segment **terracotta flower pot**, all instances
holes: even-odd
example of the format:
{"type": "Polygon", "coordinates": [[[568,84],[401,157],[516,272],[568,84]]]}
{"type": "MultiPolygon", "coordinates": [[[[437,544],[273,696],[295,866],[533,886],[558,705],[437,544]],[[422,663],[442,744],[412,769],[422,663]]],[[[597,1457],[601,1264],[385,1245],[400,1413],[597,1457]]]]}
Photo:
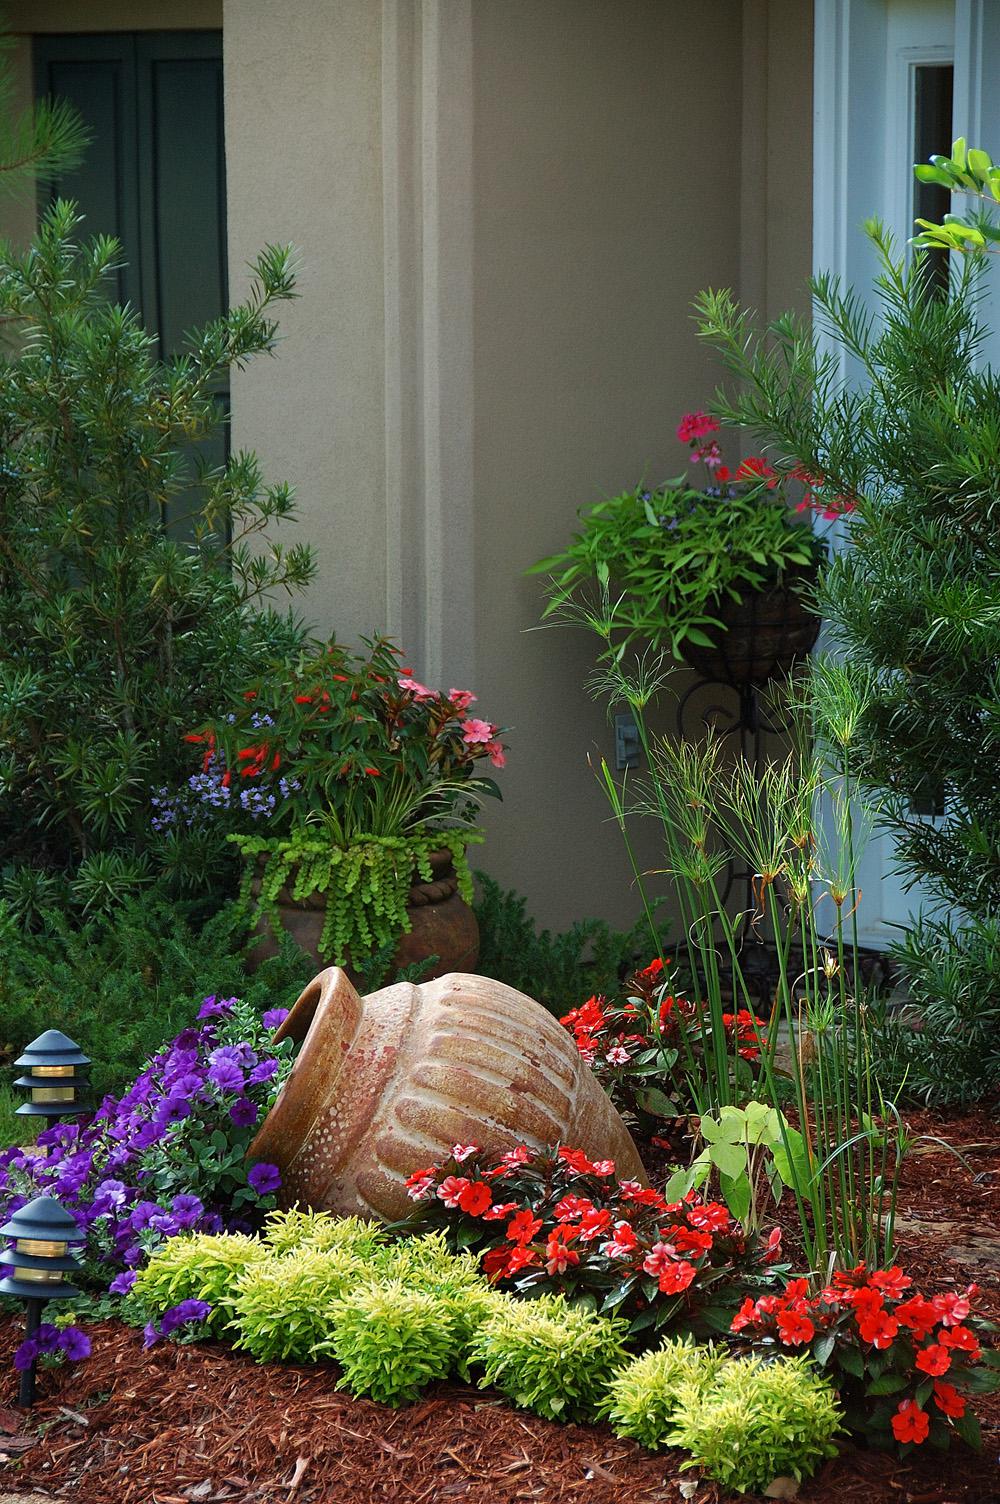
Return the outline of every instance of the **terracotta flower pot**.
{"type": "Polygon", "coordinates": [[[395,1221],[413,1209],[403,1182],[411,1172],[447,1158],[453,1144],[474,1142],[497,1156],[521,1143],[538,1148],[563,1143],[583,1149],[592,1159],[614,1159],[620,1178],[646,1179],[628,1130],[564,1029],[539,1004],[504,984],[474,975],[455,974],[417,985],[402,983],[361,998],[341,969],[329,968],[310,982],[276,1035],[303,1041],[292,1072],[250,1147],[249,1157],[279,1166],[284,1202],[395,1221]]]}
{"type": "MultiPolygon", "coordinates": [[[[412,928],[401,935],[392,963],[393,972],[434,955],[440,958],[426,974],[431,980],[451,971],[474,971],[479,955],[479,926],[474,912],[460,895],[451,851],[444,849],[429,853],[433,879],[426,883],[416,872],[406,908],[412,928]]],[[[325,921],[326,895],[318,892],[302,900],[294,900],[288,884],[278,893],[277,904],[282,927],[321,970],[331,959],[320,951],[319,943],[325,921]]],[[[260,937],[251,955],[255,966],[277,953],[280,944],[267,918],[258,923],[255,933],[260,937]]],[[[255,903],[260,894],[260,877],[254,879],[251,890],[255,903]]]]}
{"type": "Polygon", "coordinates": [[[712,642],[710,647],[690,644],[683,649],[685,660],[704,678],[740,686],[760,685],[787,674],[795,662],[806,657],[814,645],[821,625],[820,619],[809,607],[799,591],[815,577],[811,570],[788,571],[781,586],[768,591],[747,591],[737,601],[727,597],[715,610],[725,626],[704,628],[712,642]]]}

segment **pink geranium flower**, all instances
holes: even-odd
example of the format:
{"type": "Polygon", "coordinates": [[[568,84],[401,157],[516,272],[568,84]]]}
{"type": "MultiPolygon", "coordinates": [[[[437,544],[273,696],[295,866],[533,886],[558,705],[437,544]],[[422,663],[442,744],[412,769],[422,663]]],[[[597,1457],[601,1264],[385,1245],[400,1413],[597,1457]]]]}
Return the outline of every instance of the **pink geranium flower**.
{"type": "Polygon", "coordinates": [[[490,743],[493,739],[496,728],[486,721],[479,719],[472,718],[466,721],[462,729],[462,737],[464,742],[469,745],[490,743]]]}
{"type": "Polygon", "coordinates": [[[699,410],[685,415],[681,419],[677,429],[677,438],[684,443],[692,442],[718,430],[720,426],[717,420],[699,410]]]}

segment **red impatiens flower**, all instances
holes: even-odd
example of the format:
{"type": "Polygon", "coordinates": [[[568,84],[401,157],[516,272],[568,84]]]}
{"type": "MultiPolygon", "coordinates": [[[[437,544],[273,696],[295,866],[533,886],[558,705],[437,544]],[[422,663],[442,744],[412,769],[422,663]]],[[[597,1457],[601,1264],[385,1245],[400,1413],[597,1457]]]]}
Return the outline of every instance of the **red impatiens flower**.
{"type": "Polygon", "coordinates": [[[897,1335],[899,1328],[898,1322],[885,1311],[879,1311],[858,1321],[859,1330],[862,1340],[881,1350],[889,1347],[897,1335]]]}
{"type": "Polygon", "coordinates": [[[752,1298],[748,1296],[744,1300],[741,1306],[732,1321],[730,1329],[733,1333],[738,1333],[757,1320],[757,1307],[752,1298]]]}
{"type": "Polygon", "coordinates": [[[558,1157],[571,1169],[580,1174],[594,1174],[594,1165],[582,1150],[574,1149],[561,1145],[558,1150],[558,1157]]]}
{"type": "Polygon", "coordinates": [[[899,1266],[894,1266],[887,1270],[875,1271],[869,1277],[869,1285],[896,1299],[902,1295],[903,1291],[911,1286],[913,1282],[911,1278],[905,1275],[899,1266]]]}
{"type": "Polygon", "coordinates": [[[951,1355],[946,1347],[940,1344],[932,1344],[918,1352],[915,1359],[915,1366],[923,1372],[936,1377],[942,1375],[947,1372],[951,1364],[951,1355]]]}
{"type": "Polygon", "coordinates": [[[858,1321],[874,1317],[884,1309],[884,1300],[880,1293],[867,1287],[863,1287],[850,1293],[847,1299],[853,1307],[858,1321]]]}
{"type": "Polygon", "coordinates": [[[503,1278],[508,1273],[511,1256],[517,1249],[511,1250],[500,1246],[486,1251],[482,1258],[482,1268],[484,1273],[491,1281],[495,1282],[503,1278]]]}
{"type": "Polygon", "coordinates": [[[613,1237],[601,1245],[601,1253],[608,1257],[617,1258],[626,1257],[638,1247],[639,1241],[636,1233],[627,1221],[622,1220],[614,1224],[613,1237]]]}
{"type": "Polygon", "coordinates": [[[463,1190],[459,1193],[458,1200],[459,1207],[469,1215],[474,1216],[481,1216],[490,1206],[492,1202],[492,1195],[489,1187],[484,1181],[477,1181],[467,1184],[463,1190]]]}
{"type": "Polygon", "coordinates": [[[534,1217],[529,1210],[521,1210],[513,1217],[506,1230],[506,1236],[509,1241],[523,1245],[532,1241],[542,1226],[542,1219],[534,1217]]]}
{"type": "Polygon", "coordinates": [[[937,1407],[946,1415],[955,1419],[961,1418],[965,1413],[967,1406],[967,1401],[954,1386],[938,1379],[934,1384],[934,1400],[937,1407]]]}
{"type": "Polygon", "coordinates": [[[720,1232],[728,1229],[731,1222],[731,1217],[727,1208],[722,1204],[710,1202],[700,1206],[692,1207],[688,1213],[688,1220],[694,1227],[720,1232]]]}
{"type": "Polygon", "coordinates": [[[947,1348],[960,1350],[965,1353],[970,1361],[974,1361],[979,1358],[981,1351],[978,1341],[974,1333],[968,1328],[962,1325],[957,1325],[949,1329],[943,1329],[940,1334],[940,1343],[947,1348]]]}
{"type": "Polygon", "coordinates": [[[916,1339],[921,1340],[930,1334],[939,1320],[939,1313],[933,1301],[928,1301],[918,1294],[896,1306],[894,1313],[895,1318],[913,1334],[916,1339]]]}
{"type": "Polygon", "coordinates": [[[696,1277],[696,1268],[687,1261],[678,1261],[672,1263],[660,1272],[658,1280],[659,1289],[664,1293],[670,1295],[679,1293],[690,1286],[696,1277]]]}
{"type": "Polygon", "coordinates": [[[657,1276],[673,1262],[673,1253],[669,1246],[661,1242],[656,1242],[644,1259],[642,1267],[645,1272],[653,1276],[657,1276]]]}
{"type": "Polygon", "coordinates": [[[783,1343],[789,1346],[794,1346],[809,1342],[815,1334],[815,1324],[805,1315],[792,1308],[778,1311],[776,1320],[779,1334],[783,1343]]]}
{"type": "Polygon", "coordinates": [[[926,1439],[929,1431],[929,1416],[912,1400],[904,1400],[898,1407],[897,1412],[892,1419],[892,1430],[897,1441],[901,1443],[911,1442],[918,1445],[926,1439]]]}
{"type": "Polygon", "coordinates": [[[518,1203],[514,1202],[492,1204],[483,1214],[483,1221],[497,1221],[506,1219],[518,1210],[518,1203]]]}
{"type": "Polygon", "coordinates": [[[579,1234],[581,1242],[590,1242],[600,1236],[608,1230],[612,1222],[612,1217],[609,1210],[592,1208],[582,1215],[579,1226],[579,1234]]]}

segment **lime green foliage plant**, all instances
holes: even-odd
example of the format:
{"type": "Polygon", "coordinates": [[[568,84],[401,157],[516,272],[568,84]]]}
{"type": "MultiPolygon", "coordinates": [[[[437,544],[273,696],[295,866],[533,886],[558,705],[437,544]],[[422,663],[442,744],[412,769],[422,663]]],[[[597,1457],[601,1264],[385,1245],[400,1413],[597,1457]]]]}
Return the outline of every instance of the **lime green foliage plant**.
{"type": "Polygon", "coordinates": [[[271,1212],[265,1220],[263,1235],[268,1250],[279,1258],[302,1250],[318,1251],[343,1250],[362,1260],[370,1259],[385,1243],[385,1235],[377,1224],[365,1222],[356,1217],[340,1217],[329,1212],[302,1210],[296,1207],[271,1212]]]}
{"type": "Polygon", "coordinates": [[[835,1438],[841,1429],[841,1414],[834,1391],[805,1358],[764,1362],[752,1358],[726,1361],[706,1390],[696,1382],[678,1386],[673,1422],[666,1439],[668,1445],[682,1447],[691,1454],[684,1467],[700,1467],[724,1486],[742,1492],[762,1492],[778,1477],[790,1477],[797,1481],[810,1477],[822,1461],[836,1454],[835,1438]]]}
{"type": "Polygon", "coordinates": [[[300,1249],[289,1257],[268,1259],[250,1266],[239,1282],[233,1299],[235,1346],[250,1353],[258,1363],[280,1360],[307,1362],[328,1336],[331,1304],[341,1296],[356,1295],[361,1267],[358,1260],[348,1248],[328,1250],[300,1249]]]}
{"type": "Polygon", "coordinates": [[[263,603],[276,592],[297,590],[314,572],[309,548],[265,543],[267,527],[295,513],[288,486],[266,484],[254,455],[236,451],[220,466],[199,468],[195,456],[224,420],[213,385],[217,373],[275,348],[275,305],[294,296],[293,256],[288,248],[268,247],[255,259],[247,299],[191,337],[184,353],[167,364],[155,358],[155,342],[134,313],[107,301],[107,283],[120,259],[120,245],[108,236],[78,241],[79,218],[71,204],[60,201],[47,210],[27,251],[0,244],[0,319],[17,336],[0,361],[0,447],[8,458],[0,487],[0,850],[25,892],[45,876],[52,897],[89,916],[144,888],[158,869],[169,870],[178,888],[218,892],[225,865],[217,836],[154,829],[152,790],[185,777],[184,731],[217,709],[232,681],[246,682],[301,641],[299,626],[263,603]],[[169,535],[163,520],[168,507],[187,507],[188,541],[169,535]]]}
{"type": "Polygon", "coordinates": [[[785,577],[807,583],[823,553],[823,545],[788,505],[775,472],[757,456],[743,461],[734,474],[722,465],[717,441],[700,442],[720,427],[715,419],[698,412],[684,416],[677,436],[689,441],[705,468],[707,483],[699,489],[682,476],[657,488],[640,487],[594,505],[582,518],[582,526],[567,549],[538,562],[529,572],[548,574],[546,618],[578,620],[601,610],[601,600],[609,595],[617,601],[614,638],[605,645],[606,657],[642,639],[680,660],[687,645],[712,646],[707,629],[723,625],[718,613],[725,599],[739,600],[748,591],[772,588],[785,577]]]}
{"type": "Polygon", "coordinates": [[[512,1402],[545,1418],[557,1420],[592,1420],[612,1377],[625,1360],[623,1342],[628,1332],[627,1323],[569,1305],[562,1295],[546,1295],[530,1301],[513,1301],[491,1314],[475,1334],[469,1347],[472,1364],[483,1368],[483,1385],[497,1386],[512,1402]]]}
{"type": "Polygon", "coordinates": [[[186,1300],[208,1301],[212,1309],[206,1318],[206,1331],[220,1337],[232,1318],[235,1294],[240,1277],[250,1269],[264,1263],[270,1256],[268,1249],[259,1239],[238,1234],[197,1234],[175,1236],[161,1245],[138,1274],[126,1301],[127,1314],[139,1324],[161,1318],[166,1311],[186,1300]]]}
{"type": "Polygon", "coordinates": [[[659,1347],[628,1362],[616,1372],[609,1385],[602,1412],[616,1434],[632,1438],[652,1451],[664,1446],[677,1409],[679,1392],[702,1397],[710,1390],[727,1359],[724,1353],[711,1345],[698,1347],[690,1337],[667,1340],[659,1347]]]}
{"type": "Polygon", "coordinates": [[[394,1406],[415,1400],[428,1383],[445,1378],[454,1366],[461,1347],[460,1336],[432,1294],[406,1287],[401,1281],[388,1281],[353,1292],[329,1307],[330,1336],[315,1349],[317,1355],[328,1353],[336,1358],[342,1372],[337,1387],[394,1406]]]}

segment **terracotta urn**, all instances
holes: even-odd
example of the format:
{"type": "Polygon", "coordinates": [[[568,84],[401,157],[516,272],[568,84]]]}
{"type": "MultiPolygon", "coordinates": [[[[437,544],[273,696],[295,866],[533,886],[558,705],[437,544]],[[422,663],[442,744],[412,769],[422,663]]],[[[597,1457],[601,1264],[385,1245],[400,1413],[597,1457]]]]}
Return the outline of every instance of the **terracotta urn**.
{"type": "MultiPolygon", "coordinates": [[[[475,968],[479,953],[479,927],[473,908],[460,896],[452,854],[447,848],[429,853],[432,879],[425,882],[415,871],[406,908],[411,928],[401,935],[392,963],[392,974],[411,964],[436,956],[437,962],[423,974],[430,980],[448,972],[475,968]]],[[[289,884],[278,893],[277,905],[282,927],[320,969],[329,961],[318,948],[326,914],[326,893],[317,893],[301,900],[293,899],[289,884]]],[[[279,942],[267,917],[256,925],[257,941],[252,950],[251,963],[254,968],[279,952],[279,942]]],[[[260,897],[260,877],[256,876],[250,889],[254,902],[260,897]]]]}
{"type": "Polygon", "coordinates": [[[333,967],[319,974],[304,991],[275,1036],[302,1041],[292,1072],[250,1147],[249,1157],[278,1165],[284,1203],[393,1221],[413,1210],[403,1182],[411,1172],[446,1159],[453,1145],[472,1142],[498,1155],[522,1143],[538,1148],[563,1143],[582,1149],[593,1159],[613,1159],[619,1176],[647,1182],[638,1154],[624,1123],[563,1028],[540,1004],[502,983],[476,975],[455,973],[422,984],[399,983],[362,998],[341,969],[333,967]]]}

